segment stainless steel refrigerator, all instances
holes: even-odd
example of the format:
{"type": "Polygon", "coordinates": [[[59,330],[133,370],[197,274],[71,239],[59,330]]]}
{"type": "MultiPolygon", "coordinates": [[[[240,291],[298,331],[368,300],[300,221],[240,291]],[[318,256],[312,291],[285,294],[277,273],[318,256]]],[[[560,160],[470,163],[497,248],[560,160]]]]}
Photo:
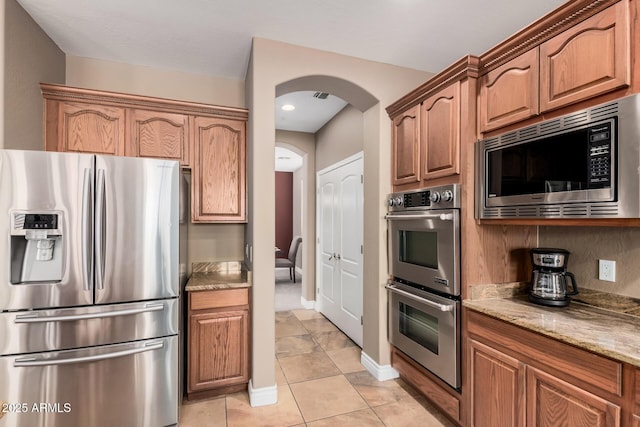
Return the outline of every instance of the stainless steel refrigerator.
{"type": "Polygon", "coordinates": [[[179,289],[179,164],[173,161],[30,151],[0,150],[0,355],[0,426],[163,426],[177,424],[179,385],[178,349],[179,289]]]}

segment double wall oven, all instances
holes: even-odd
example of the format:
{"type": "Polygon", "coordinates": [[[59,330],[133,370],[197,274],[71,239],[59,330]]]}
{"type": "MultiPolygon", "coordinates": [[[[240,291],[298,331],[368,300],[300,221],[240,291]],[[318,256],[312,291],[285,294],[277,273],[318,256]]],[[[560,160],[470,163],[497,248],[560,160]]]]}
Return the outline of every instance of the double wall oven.
{"type": "Polygon", "coordinates": [[[460,388],[460,207],[459,185],[448,185],[401,193],[394,193],[389,196],[388,231],[390,281],[386,287],[389,293],[389,341],[397,348],[456,389],[460,388]]]}

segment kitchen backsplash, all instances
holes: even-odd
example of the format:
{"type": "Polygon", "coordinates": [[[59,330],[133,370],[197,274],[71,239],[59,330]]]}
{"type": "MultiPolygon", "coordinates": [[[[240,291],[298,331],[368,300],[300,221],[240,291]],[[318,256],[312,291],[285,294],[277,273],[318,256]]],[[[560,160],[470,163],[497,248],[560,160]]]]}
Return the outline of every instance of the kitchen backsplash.
{"type": "Polygon", "coordinates": [[[568,263],[568,271],[573,272],[580,287],[612,293],[636,298],[640,298],[640,228],[588,227],[546,227],[539,228],[539,246],[567,249],[571,252],[568,263]],[[616,262],[616,275],[614,283],[598,280],[598,263],[599,259],[612,260],[616,262]]]}

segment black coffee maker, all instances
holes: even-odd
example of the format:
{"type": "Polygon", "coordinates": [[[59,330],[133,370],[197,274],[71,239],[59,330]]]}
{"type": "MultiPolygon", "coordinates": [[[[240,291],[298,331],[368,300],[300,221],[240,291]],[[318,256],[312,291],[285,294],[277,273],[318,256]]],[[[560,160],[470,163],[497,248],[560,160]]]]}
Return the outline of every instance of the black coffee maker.
{"type": "Polygon", "coordinates": [[[570,300],[569,296],[578,294],[577,284],[574,275],[566,270],[567,263],[569,255],[569,251],[563,249],[553,248],[535,248],[530,250],[532,266],[532,273],[531,286],[529,296],[529,300],[537,304],[560,307],[569,305],[570,300]],[[569,292],[568,287],[568,278],[571,279],[573,291],[569,292]]]}

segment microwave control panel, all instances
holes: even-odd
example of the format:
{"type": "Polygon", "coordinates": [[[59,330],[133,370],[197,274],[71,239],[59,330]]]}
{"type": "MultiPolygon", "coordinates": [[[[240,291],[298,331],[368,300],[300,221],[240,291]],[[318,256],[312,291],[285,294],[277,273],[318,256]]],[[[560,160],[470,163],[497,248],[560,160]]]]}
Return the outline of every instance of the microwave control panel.
{"type": "Polygon", "coordinates": [[[611,177],[612,173],[611,169],[612,143],[612,126],[611,122],[606,122],[592,127],[588,129],[589,147],[589,187],[594,188],[609,187],[611,184],[611,177]]]}

